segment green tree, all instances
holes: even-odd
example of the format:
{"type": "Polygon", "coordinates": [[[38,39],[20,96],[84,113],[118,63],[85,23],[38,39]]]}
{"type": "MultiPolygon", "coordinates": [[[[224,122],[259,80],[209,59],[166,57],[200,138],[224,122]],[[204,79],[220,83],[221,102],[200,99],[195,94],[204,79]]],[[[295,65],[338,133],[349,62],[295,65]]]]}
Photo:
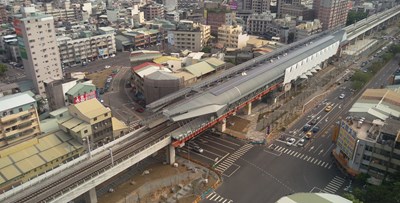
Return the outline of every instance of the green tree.
{"type": "Polygon", "coordinates": [[[207,46],[205,47],[200,51],[207,53],[211,53],[211,47],[207,46]]]}
{"type": "Polygon", "coordinates": [[[368,15],[369,14],[365,12],[349,11],[348,14],[346,25],[350,25],[363,19],[367,17],[368,15]]]}
{"type": "Polygon", "coordinates": [[[371,65],[370,69],[373,74],[377,73],[382,67],[384,65],[380,62],[375,62],[371,65]]]}
{"type": "Polygon", "coordinates": [[[345,193],[344,195],[343,193],[343,197],[353,202],[354,203],[363,203],[361,200],[357,199],[354,195],[349,193],[345,193]]]}
{"type": "Polygon", "coordinates": [[[355,181],[361,185],[363,185],[367,183],[368,178],[370,178],[370,175],[365,173],[361,173],[359,174],[355,177],[355,181]]]}
{"type": "Polygon", "coordinates": [[[387,62],[391,60],[394,56],[394,54],[389,52],[390,53],[385,53],[382,57],[385,63],[386,62],[387,62]]]}
{"type": "Polygon", "coordinates": [[[8,69],[8,67],[4,64],[0,64],[0,75],[4,75],[5,73],[8,69]]]}

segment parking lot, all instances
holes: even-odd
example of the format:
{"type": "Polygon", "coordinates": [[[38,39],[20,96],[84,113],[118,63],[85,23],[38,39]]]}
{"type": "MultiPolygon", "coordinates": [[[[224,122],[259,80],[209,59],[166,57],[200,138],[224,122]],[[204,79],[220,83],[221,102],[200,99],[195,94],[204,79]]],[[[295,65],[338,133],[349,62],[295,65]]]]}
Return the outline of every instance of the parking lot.
{"type": "Polygon", "coordinates": [[[241,167],[234,162],[238,159],[254,146],[253,145],[244,143],[243,141],[233,138],[227,135],[222,135],[214,133],[208,131],[187,142],[184,147],[177,149],[177,154],[180,156],[189,158],[205,164],[208,166],[213,167],[222,174],[227,177],[231,176],[234,173],[241,167]]]}

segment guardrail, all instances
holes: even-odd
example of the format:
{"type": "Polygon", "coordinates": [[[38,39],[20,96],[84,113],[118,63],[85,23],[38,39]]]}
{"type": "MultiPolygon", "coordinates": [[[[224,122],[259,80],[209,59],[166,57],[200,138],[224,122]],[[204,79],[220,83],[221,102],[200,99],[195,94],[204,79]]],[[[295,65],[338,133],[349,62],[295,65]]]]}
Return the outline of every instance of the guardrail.
{"type": "Polygon", "coordinates": [[[106,167],[102,170],[97,171],[97,173],[85,179],[80,180],[80,181],[73,185],[73,187],[66,188],[62,191],[59,192],[54,195],[50,196],[51,201],[58,202],[68,202],[83,194],[88,191],[92,188],[104,182],[110,178],[120,173],[130,167],[134,164],[146,157],[148,157],[142,154],[151,154],[154,152],[147,152],[151,150],[157,151],[171,143],[171,139],[167,134],[157,139],[136,150],[133,154],[129,154],[128,156],[114,162],[114,166],[110,165],[106,167]]]}
{"type": "MultiPolygon", "coordinates": [[[[5,200],[14,195],[23,191],[27,188],[31,187],[42,182],[47,179],[61,173],[67,169],[72,167],[85,161],[89,158],[89,153],[87,156],[83,155],[75,159],[49,171],[22,184],[16,187],[1,194],[0,195],[0,200],[5,200]]],[[[143,131],[147,128],[143,127],[126,135],[96,149],[92,151],[91,152],[92,156],[94,156],[101,153],[105,151],[108,153],[108,149],[117,144],[120,144],[121,142],[125,142],[127,139],[132,138],[132,135],[143,132],[143,131]]]]}

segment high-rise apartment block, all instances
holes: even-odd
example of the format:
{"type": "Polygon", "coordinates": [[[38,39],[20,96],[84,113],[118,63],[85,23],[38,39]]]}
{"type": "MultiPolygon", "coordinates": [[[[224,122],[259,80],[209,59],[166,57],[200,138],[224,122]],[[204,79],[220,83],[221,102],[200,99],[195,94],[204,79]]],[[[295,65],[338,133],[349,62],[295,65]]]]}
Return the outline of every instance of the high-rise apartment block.
{"type": "Polygon", "coordinates": [[[313,8],[315,11],[315,18],[319,19],[320,20],[322,24],[323,30],[327,30],[335,28],[342,26],[344,26],[346,23],[348,12],[348,0],[314,0],[313,4],[313,8]]]}
{"type": "Polygon", "coordinates": [[[22,15],[16,16],[17,17],[14,21],[14,25],[18,39],[20,52],[27,77],[32,80],[37,93],[45,97],[46,95],[43,81],[55,78],[62,78],[62,71],[60,61],[59,49],[58,49],[54,24],[54,20],[52,16],[39,13],[32,7],[24,7],[22,15]]]}
{"type": "Polygon", "coordinates": [[[164,19],[164,6],[160,4],[154,3],[149,3],[151,4],[147,4],[140,9],[140,10],[144,12],[144,16],[147,21],[153,20],[156,18],[160,19],[164,19]]]}
{"type": "Polygon", "coordinates": [[[218,43],[222,43],[225,47],[230,48],[236,48],[240,49],[246,46],[249,39],[249,37],[247,34],[243,34],[243,29],[241,26],[237,25],[238,26],[232,26],[224,25],[218,28],[218,43]]]}
{"type": "Polygon", "coordinates": [[[257,13],[262,13],[268,10],[270,10],[270,0],[244,0],[244,10],[251,10],[257,13]]]}
{"type": "Polygon", "coordinates": [[[179,49],[183,50],[187,49],[193,51],[201,51],[208,42],[210,38],[210,25],[203,25],[199,23],[195,23],[192,21],[181,20],[178,25],[176,30],[168,31],[168,43],[174,46],[179,49]]]}
{"type": "Polygon", "coordinates": [[[233,24],[235,21],[236,16],[235,13],[224,7],[220,7],[216,8],[211,8],[206,10],[206,14],[207,25],[210,25],[211,27],[211,34],[217,36],[218,34],[218,28],[223,25],[233,25],[233,24]]]}

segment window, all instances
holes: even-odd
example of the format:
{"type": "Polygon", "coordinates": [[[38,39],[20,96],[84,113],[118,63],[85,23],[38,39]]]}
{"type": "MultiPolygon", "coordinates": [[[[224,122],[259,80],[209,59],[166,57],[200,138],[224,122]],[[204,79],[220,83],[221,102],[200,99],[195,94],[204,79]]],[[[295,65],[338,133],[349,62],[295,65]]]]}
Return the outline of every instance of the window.
{"type": "Polygon", "coordinates": [[[107,117],[108,115],[108,113],[105,113],[104,116],[107,117]]]}
{"type": "Polygon", "coordinates": [[[96,117],[92,120],[97,121],[97,117],[96,117]]]}
{"type": "Polygon", "coordinates": [[[87,132],[88,134],[88,130],[84,130],[85,135],[87,132]]]}
{"type": "Polygon", "coordinates": [[[21,108],[19,108],[19,112],[22,112],[24,110],[21,108]]]}

